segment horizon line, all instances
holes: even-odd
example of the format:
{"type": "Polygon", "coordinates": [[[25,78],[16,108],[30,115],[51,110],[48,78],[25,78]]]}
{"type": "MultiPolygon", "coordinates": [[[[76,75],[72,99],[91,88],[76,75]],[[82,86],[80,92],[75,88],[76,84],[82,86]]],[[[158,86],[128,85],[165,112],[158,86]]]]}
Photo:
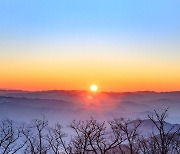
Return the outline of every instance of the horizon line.
{"type": "MultiPolygon", "coordinates": [[[[30,92],[38,92],[53,91],[82,91],[86,92],[90,90],[84,90],[86,89],[82,90],[84,89],[79,90],[75,89],[66,89],[68,90],[64,89],[54,89],[38,90],[34,90],[18,89],[12,89],[0,88],[0,91],[15,91],[30,92]]],[[[136,91],[99,91],[95,93],[129,93],[144,92],[148,92],[161,93],[176,92],[180,92],[180,90],[165,91],[145,90],[140,90],[136,91]]]]}

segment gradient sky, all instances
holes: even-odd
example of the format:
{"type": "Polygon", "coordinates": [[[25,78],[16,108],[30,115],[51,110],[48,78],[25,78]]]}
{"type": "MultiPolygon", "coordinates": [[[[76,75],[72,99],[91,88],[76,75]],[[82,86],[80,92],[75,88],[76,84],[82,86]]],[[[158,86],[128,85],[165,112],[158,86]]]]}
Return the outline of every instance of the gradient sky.
{"type": "Polygon", "coordinates": [[[39,90],[54,89],[87,89],[91,83],[96,83],[101,91],[129,91],[148,90],[163,91],[180,90],[180,0],[0,0],[0,88],[11,89],[39,90]]]}

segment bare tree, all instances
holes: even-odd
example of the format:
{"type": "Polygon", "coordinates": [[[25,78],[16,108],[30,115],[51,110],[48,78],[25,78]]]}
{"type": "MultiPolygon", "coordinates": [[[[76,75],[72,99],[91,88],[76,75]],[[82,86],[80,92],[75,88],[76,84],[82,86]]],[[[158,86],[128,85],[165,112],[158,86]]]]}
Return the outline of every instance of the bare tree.
{"type": "Polygon", "coordinates": [[[50,128],[49,131],[49,133],[47,135],[47,141],[48,141],[51,148],[54,154],[58,154],[63,153],[69,154],[71,153],[71,149],[68,146],[64,140],[65,136],[66,138],[67,136],[64,132],[63,134],[62,127],[59,123],[57,123],[54,128],[50,128]]]}
{"type": "Polygon", "coordinates": [[[25,138],[27,143],[25,148],[24,153],[31,154],[46,154],[49,149],[50,148],[48,143],[47,142],[46,138],[45,138],[47,131],[46,129],[48,125],[48,121],[44,118],[41,120],[35,119],[31,121],[31,122],[30,126],[28,126],[23,129],[22,130],[22,134],[23,134],[25,138]]]}
{"type": "Polygon", "coordinates": [[[172,149],[174,149],[174,151],[178,154],[180,153],[180,132],[179,132],[173,137],[172,144],[172,149]]]}
{"type": "Polygon", "coordinates": [[[13,122],[12,121],[8,119],[3,119],[5,120],[1,121],[0,128],[0,153],[5,154],[13,154],[17,152],[22,149],[25,144],[25,143],[21,141],[23,140],[21,134],[19,130],[19,128],[14,128],[13,122]]]}
{"type": "Polygon", "coordinates": [[[115,135],[112,132],[108,131],[105,125],[105,122],[98,122],[92,118],[90,120],[84,121],[77,121],[79,122],[74,121],[68,126],[73,129],[75,133],[75,137],[73,138],[72,138],[70,146],[74,153],[84,154],[91,153],[100,154],[104,154],[109,153],[107,152],[113,153],[113,149],[115,149],[119,144],[120,146],[121,142],[120,136],[115,135]]]}
{"type": "Polygon", "coordinates": [[[153,125],[152,132],[148,135],[141,135],[139,131],[142,121],[138,119],[137,120],[133,120],[122,118],[115,119],[107,123],[103,122],[99,122],[92,118],[90,120],[82,121],[72,121],[69,126],[71,134],[71,138],[66,135],[63,131],[62,127],[58,122],[54,127],[50,128],[48,126],[48,121],[44,118],[40,120],[36,119],[32,120],[29,125],[25,124],[22,128],[18,127],[14,127],[13,122],[10,120],[6,119],[0,122],[0,153],[5,154],[13,154],[17,153],[32,154],[96,154],[162,154],[180,154],[180,129],[179,125],[170,125],[165,122],[167,115],[167,108],[161,115],[154,110],[154,114],[148,116],[150,120],[149,120],[153,125]]]}
{"type": "Polygon", "coordinates": [[[127,120],[124,118],[120,118],[118,119],[114,119],[114,120],[109,122],[109,123],[114,131],[115,134],[121,134],[121,135],[123,139],[124,146],[120,145],[119,148],[122,154],[123,153],[127,153],[126,151],[128,150],[130,154],[138,153],[139,149],[139,147],[137,143],[136,143],[139,137],[139,134],[138,129],[141,124],[141,120],[140,119],[134,120],[127,119],[127,120]]]}
{"type": "Polygon", "coordinates": [[[148,138],[142,137],[141,137],[140,141],[141,147],[141,151],[145,154],[163,154],[178,153],[180,152],[179,149],[180,136],[179,135],[180,128],[175,128],[175,125],[174,125],[168,129],[166,128],[165,127],[166,123],[165,120],[167,117],[167,113],[168,109],[166,109],[162,114],[158,114],[155,110],[153,115],[148,115],[149,119],[151,120],[154,125],[154,126],[157,131],[156,133],[153,128],[152,133],[148,138]]]}

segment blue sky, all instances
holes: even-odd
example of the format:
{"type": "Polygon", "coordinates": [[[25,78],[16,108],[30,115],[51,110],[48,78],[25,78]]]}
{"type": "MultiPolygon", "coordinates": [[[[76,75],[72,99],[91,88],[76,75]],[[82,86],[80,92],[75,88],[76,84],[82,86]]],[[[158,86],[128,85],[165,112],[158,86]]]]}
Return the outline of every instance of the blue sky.
{"type": "Polygon", "coordinates": [[[0,0],[0,32],[6,36],[11,35],[27,37],[31,36],[35,37],[39,36],[46,37],[52,36],[53,37],[59,36],[57,37],[90,36],[94,37],[98,36],[127,37],[154,37],[159,38],[170,37],[179,38],[180,22],[180,0],[75,0],[11,0],[0,0]]]}

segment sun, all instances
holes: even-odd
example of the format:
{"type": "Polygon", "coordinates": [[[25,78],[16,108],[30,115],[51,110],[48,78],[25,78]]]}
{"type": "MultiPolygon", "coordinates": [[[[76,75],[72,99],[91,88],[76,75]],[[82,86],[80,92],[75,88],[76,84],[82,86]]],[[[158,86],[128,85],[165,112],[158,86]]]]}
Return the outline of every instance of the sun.
{"type": "Polygon", "coordinates": [[[94,84],[90,86],[90,89],[92,92],[96,92],[98,90],[98,86],[94,84]]]}

